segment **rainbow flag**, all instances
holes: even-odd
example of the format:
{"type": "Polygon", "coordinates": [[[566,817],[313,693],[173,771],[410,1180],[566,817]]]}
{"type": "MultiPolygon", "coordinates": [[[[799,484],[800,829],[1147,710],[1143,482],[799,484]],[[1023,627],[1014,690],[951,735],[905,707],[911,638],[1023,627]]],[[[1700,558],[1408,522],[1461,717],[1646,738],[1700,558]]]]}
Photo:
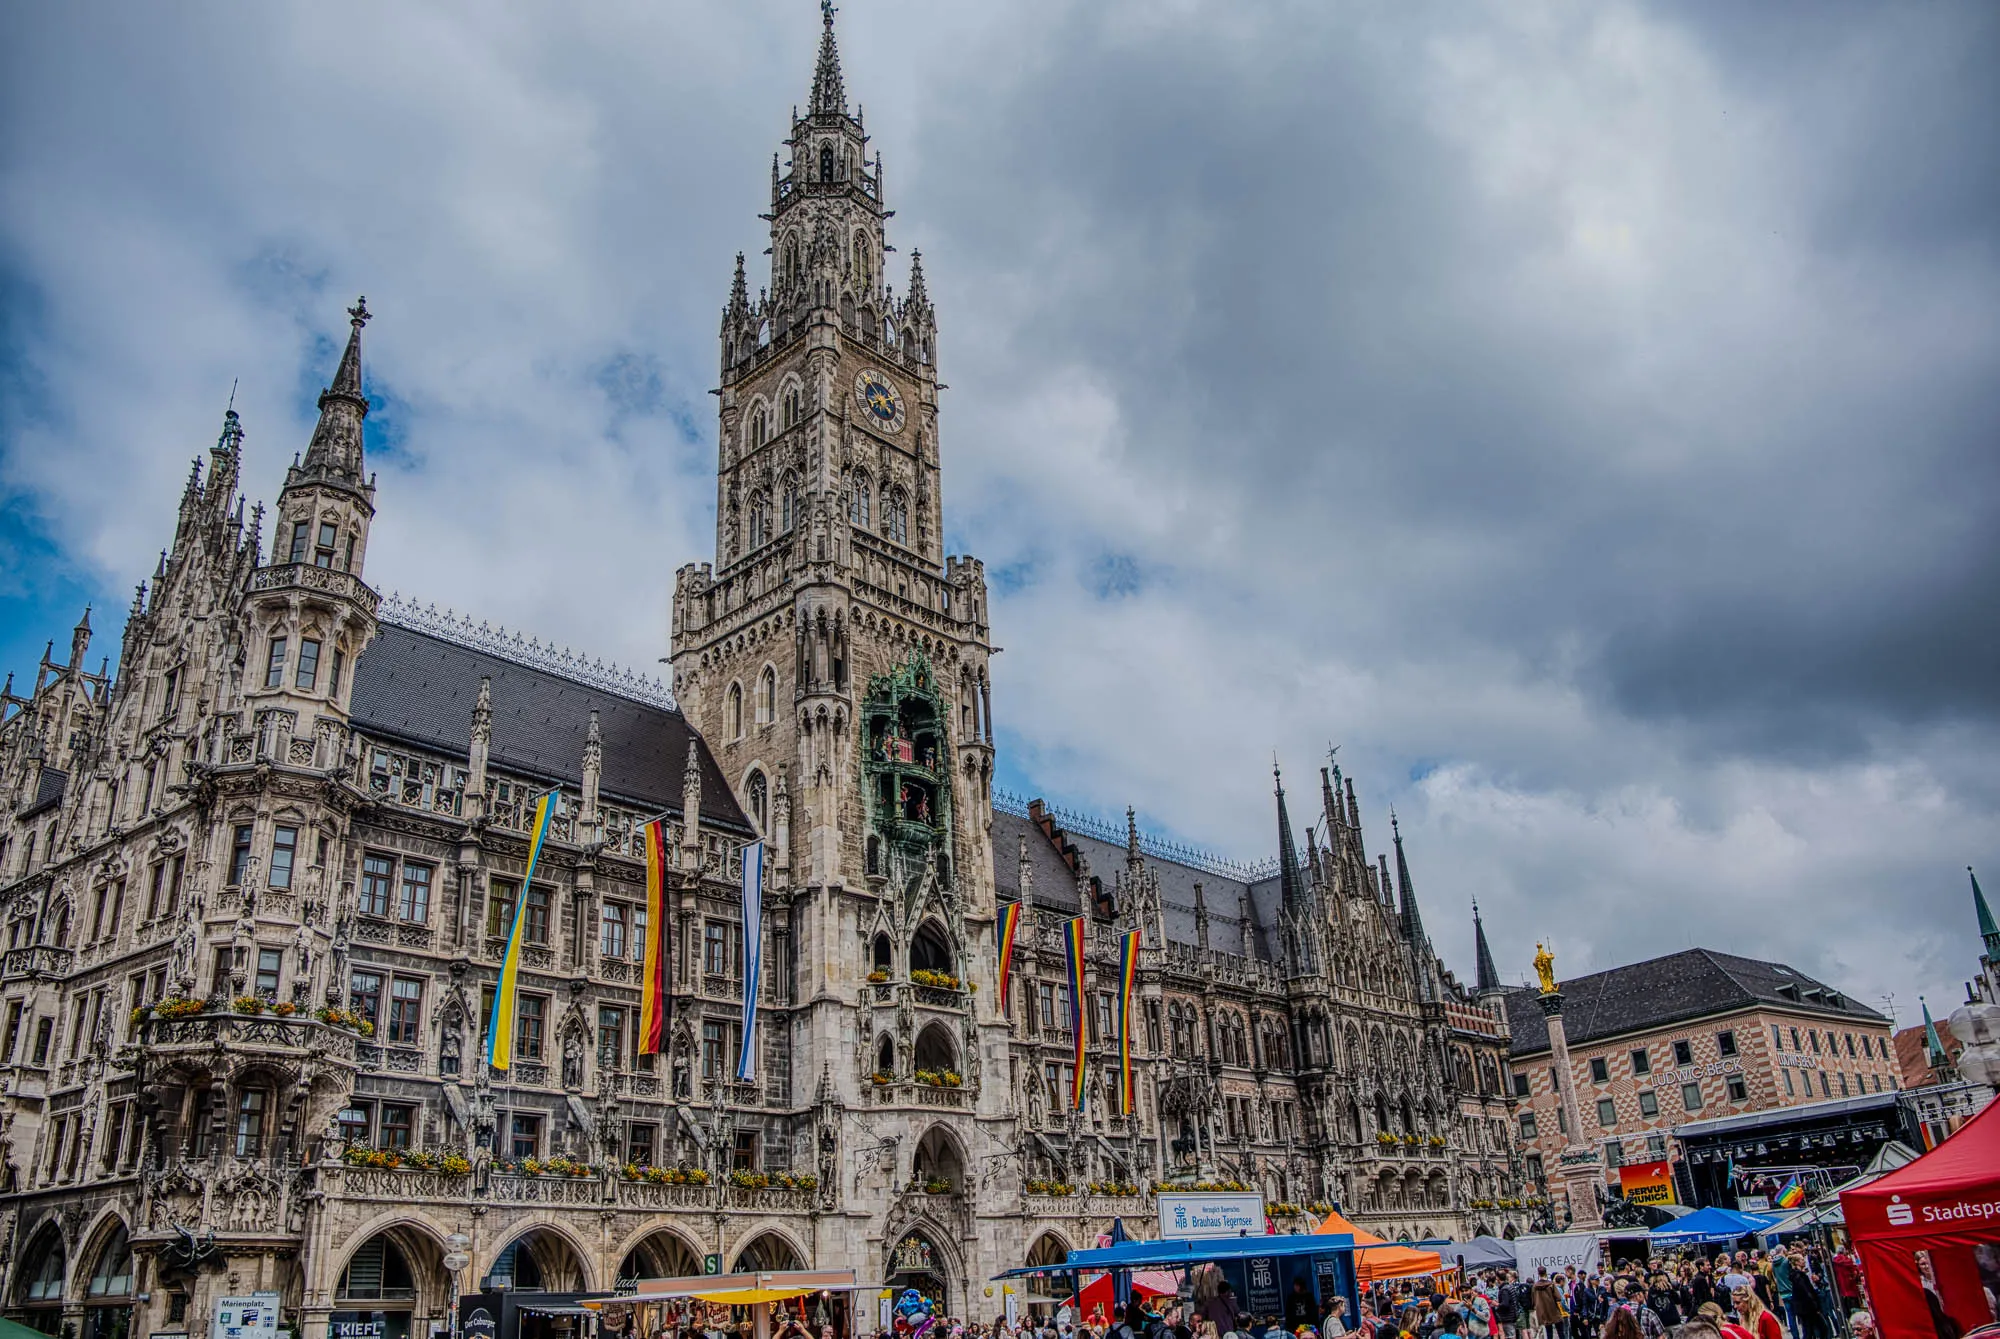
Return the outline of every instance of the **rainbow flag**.
{"type": "Polygon", "coordinates": [[[1086,1088],[1085,1082],[1087,1065],[1084,1002],[1085,933],[1086,917],[1080,916],[1067,922],[1065,928],[1065,951],[1069,985],[1069,1018],[1073,1040],[1073,1110],[1084,1111],[1086,1088]]]}
{"type": "Polygon", "coordinates": [[[668,1011],[669,945],[669,914],[666,902],[668,851],[666,821],[664,815],[644,825],[643,832],[646,860],[646,935],[644,950],[637,1052],[648,1055],[663,1054],[665,1025],[668,1011]]]}
{"type": "Polygon", "coordinates": [[[1134,929],[1121,936],[1119,980],[1118,1037],[1121,1074],[1120,1089],[1122,1114],[1131,1115],[1136,1107],[1135,1073],[1132,1061],[1132,1020],[1141,931],[1134,929]]]}
{"type": "Polygon", "coordinates": [[[742,848],[742,898],[744,969],[744,996],[738,1064],[736,1078],[741,1082],[751,1081],[754,1071],[754,1053],[761,971],[762,892],[764,876],[765,844],[760,840],[742,848]]]}
{"type": "Polygon", "coordinates": [[[998,931],[998,988],[1001,1014],[1005,1017],[1009,1009],[1013,959],[1023,903],[1017,900],[1002,905],[999,912],[998,931]]]}
{"type": "Polygon", "coordinates": [[[1789,1210],[1799,1207],[1805,1203],[1806,1195],[1799,1177],[1795,1174],[1791,1176],[1780,1190],[1774,1200],[1776,1207],[1789,1210]]]}
{"type": "Polygon", "coordinates": [[[560,804],[560,792],[553,789],[537,799],[525,872],[518,889],[512,922],[501,966],[488,1029],[488,1063],[494,1070],[510,1070],[513,1033],[516,1019],[516,996],[525,925],[525,913],[530,889],[541,849],[547,837],[552,819],[560,804]]]}

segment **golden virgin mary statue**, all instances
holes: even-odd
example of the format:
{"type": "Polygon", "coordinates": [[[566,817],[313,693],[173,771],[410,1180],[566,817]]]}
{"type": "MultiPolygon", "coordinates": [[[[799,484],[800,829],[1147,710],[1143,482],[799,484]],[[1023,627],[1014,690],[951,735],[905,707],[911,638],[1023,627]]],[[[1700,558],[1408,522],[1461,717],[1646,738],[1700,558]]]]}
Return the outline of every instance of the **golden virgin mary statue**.
{"type": "Polygon", "coordinates": [[[1558,987],[1554,972],[1554,957],[1540,941],[1533,962],[1540,984],[1541,994],[1557,994],[1558,987]]]}

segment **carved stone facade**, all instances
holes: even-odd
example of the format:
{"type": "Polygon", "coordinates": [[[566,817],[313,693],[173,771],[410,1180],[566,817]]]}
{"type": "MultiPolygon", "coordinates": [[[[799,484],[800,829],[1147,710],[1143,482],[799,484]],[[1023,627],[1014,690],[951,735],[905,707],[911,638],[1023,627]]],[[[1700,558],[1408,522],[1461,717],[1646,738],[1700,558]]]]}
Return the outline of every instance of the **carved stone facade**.
{"type": "Polygon", "coordinates": [[[961,1314],[999,1310],[986,1280],[1023,1259],[1150,1219],[1156,1182],[1237,1181],[1264,1189],[1287,1228],[1330,1202],[1387,1237],[1456,1234],[1524,1224],[1504,1020],[1483,939],[1478,989],[1460,988],[1425,937],[1398,837],[1396,882],[1367,855],[1352,787],[1331,770],[1302,850],[1279,795],[1279,858],[1250,871],[995,795],[987,592],[978,560],[943,555],[935,317],[916,256],[902,297],[886,287],[883,166],[846,101],[829,11],[810,100],[772,177],[770,287],[753,302],[741,259],[723,319],[716,558],[678,572],[670,640],[675,690],[376,593],[363,579],[376,493],[363,456],[362,303],[309,445],[278,497],[271,553],[237,491],[245,435],[234,413],[181,499],[172,545],[128,613],[117,677],[87,668],[88,615],[60,664],[50,647],[30,692],[0,696],[0,1208],[6,1311],[52,1331],[207,1334],[216,1298],[271,1289],[304,1339],[351,1313],[385,1312],[412,1334],[487,1282],[570,1291],[701,1269],[807,1264],[928,1289],[961,1314]],[[642,824],[660,814],[669,824],[669,1020],[663,1055],[638,1054],[638,986],[646,936],[642,824]],[[1088,918],[1087,1103],[1076,1113],[1058,932],[1072,915],[1088,918]],[[1115,932],[1143,935],[1135,1018],[1136,1110],[1113,1101],[1115,932]],[[516,906],[527,928],[512,1069],[482,1063],[491,992],[516,906]],[[735,1080],[746,933],[764,956],[754,1077],[735,1080]],[[996,909],[1027,900],[1010,1010],[997,1000],[996,909]],[[741,852],[757,837],[769,846],[763,925],[740,923],[741,852]],[[533,800],[556,784],[564,801],[532,886],[521,887],[533,800]],[[470,1262],[455,1280],[442,1263],[460,1233],[470,1262]]]}

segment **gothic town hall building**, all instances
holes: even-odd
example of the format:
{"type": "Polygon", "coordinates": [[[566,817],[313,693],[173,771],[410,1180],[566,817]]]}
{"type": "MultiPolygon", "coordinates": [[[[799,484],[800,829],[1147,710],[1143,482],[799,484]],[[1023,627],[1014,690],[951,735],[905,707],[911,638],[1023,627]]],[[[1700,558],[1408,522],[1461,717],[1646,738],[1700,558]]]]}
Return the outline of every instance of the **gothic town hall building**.
{"type": "Polygon", "coordinates": [[[737,1268],[852,1267],[863,1282],[925,1287],[956,1314],[997,1314],[996,1272],[1093,1242],[1114,1216],[1145,1233],[1163,1183],[1261,1188],[1282,1231],[1333,1205],[1390,1239],[1524,1227],[1537,1172],[1514,1147],[1504,1014],[1482,932],[1476,987],[1461,986],[1430,947],[1400,841],[1370,856],[1352,782],[1326,769],[1302,835],[1276,788],[1276,858],[1245,868],[995,791],[989,599],[980,562],[943,554],[936,316],[917,256],[900,296],[886,284],[883,168],[846,97],[829,14],[809,97],[771,182],[769,290],[754,297],[740,256],[722,319],[715,556],[677,572],[670,638],[673,690],[377,595],[366,564],[379,498],[364,452],[363,305],[270,519],[238,495],[246,434],[233,411],[181,496],[169,549],[127,614],[114,677],[92,660],[89,614],[0,710],[0,1244],[5,1314],[77,1339],[211,1331],[217,1298],[272,1291],[293,1334],[424,1334],[460,1291],[605,1291],[628,1279],[737,1268]],[[671,818],[671,1011],[664,1055],[638,1054],[636,1003],[646,924],[640,823],[665,811],[671,818]],[[1115,933],[1141,930],[1134,1113],[1113,1098],[1115,933]],[[511,1071],[488,1071],[482,1038],[504,940],[519,903],[527,934],[511,1071]],[[1077,1113],[1060,924],[1088,917],[1085,1103],[1077,1113]],[[755,1073],[736,1081],[746,939],[763,949],[755,1073]],[[996,993],[996,912],[1013,898],[1026,903],[1009,1011],[996,993]],[[533,882],[523,885],[531,797],[556,785],[565,803],[533,882]],[[761,835],[770,854],[762,925],[741,923],[741,850],[761,835]]]}

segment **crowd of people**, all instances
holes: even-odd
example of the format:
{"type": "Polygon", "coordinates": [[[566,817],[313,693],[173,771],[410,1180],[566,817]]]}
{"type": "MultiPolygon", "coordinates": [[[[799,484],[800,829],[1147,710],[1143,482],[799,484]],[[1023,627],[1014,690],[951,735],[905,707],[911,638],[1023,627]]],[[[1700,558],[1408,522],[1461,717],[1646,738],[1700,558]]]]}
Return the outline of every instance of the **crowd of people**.
{"type": "Polygon", "coordinates": [[[1361,1315],[1350,1315],[1345,1299],[1334,1299],[1323,1314],[1302,1284],[1296,1285],[1282,1315],[1249,1315],[1228,1285],[1195,1289],[1192,1299],[1135,1300],[1121,1315],[1077,1315],[1064,1306],[1050,1318],[987,1326],[950,1324],[936,1339],[1347,1339],[1432,1339],[1441,1335],[1505,1339],[1874,1339],[1877,1329],[1861,1298],[1860,1273],[1854,1257],[1800,1244],[1777,1250],[1742,1250],[1706,1255],[1690,1252],[1591,1270],[1539,1268],[1526,1278],[1511,1270],[1477,1271],[1454,1289],[1435,1276],[1381,1283],[1365,1290],[1361,1315]]]}

